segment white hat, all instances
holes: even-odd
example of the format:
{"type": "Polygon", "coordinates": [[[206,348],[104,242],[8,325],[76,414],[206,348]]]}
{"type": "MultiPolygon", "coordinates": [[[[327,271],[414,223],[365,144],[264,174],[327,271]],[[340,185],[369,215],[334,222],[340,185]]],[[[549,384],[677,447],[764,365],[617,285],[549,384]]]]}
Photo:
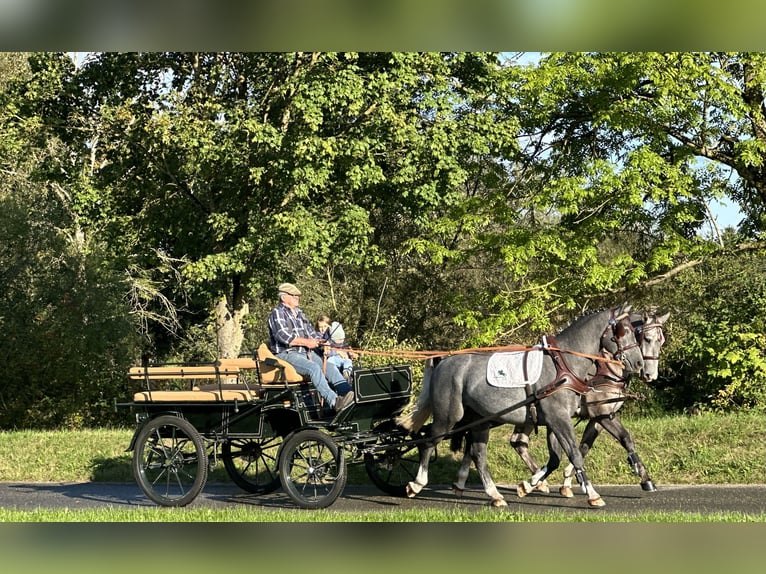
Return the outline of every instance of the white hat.
{"type": "Polygon", "coordinates": [[[330,326],[329,331],[330,331],[332,340],[336,343],[343,343],[345,340],[345,334],[343,326],[338,321],[333,321],[330,326]]]}

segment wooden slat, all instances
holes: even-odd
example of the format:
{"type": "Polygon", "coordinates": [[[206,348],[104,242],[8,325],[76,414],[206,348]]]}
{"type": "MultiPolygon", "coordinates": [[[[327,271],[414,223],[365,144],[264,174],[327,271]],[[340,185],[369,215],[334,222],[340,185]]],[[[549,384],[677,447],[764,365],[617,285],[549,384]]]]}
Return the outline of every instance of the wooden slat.
{"type": "Polygon", "coordinates": [[[204,365],[202,366],[162,366],[134,367],[130,368],[129,375],[130,379],[143,379],[147,378],[152,380],[165,379],[204,378],[231,377],[235,377],[239,375],[239,367],[227,367],[217,368],[213,365],[204,365]]]}
{"type": "Polygon", "coordinates": [[[225,368],[232,369],[230,368],[245,369],[256,369],[256,364],[254,358],[242,357],[236,358],[228,358],[219,360],[219,364],[221,368],[225,368]]]}
{"type": "Polygon", "coordinates": [[[134,402],[201,402],[244,401],[253,400],[258,398],[258,393],[254,391],[242,390],[218,390],[212,391],[193,390],[191,391],[145,391],[134,393],[134,402]]]}

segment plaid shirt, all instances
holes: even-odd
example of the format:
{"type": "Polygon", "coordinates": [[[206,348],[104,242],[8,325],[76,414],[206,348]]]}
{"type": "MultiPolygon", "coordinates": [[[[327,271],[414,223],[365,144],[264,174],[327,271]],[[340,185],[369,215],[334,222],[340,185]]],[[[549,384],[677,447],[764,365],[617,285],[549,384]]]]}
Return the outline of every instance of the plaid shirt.
{"type": "Polygon", "coordinates": [[[289,307],[280,302],[278,306],[273,309],[268,319],[268,324],[270,339],[270,349],[274,354],[278,354],[292,348],[308,352],[307,347],[290,347],[290,342],[297,337],[313,338],[317,339],[321,338],[303,312],[300,308],[295,308],[295,315],[289,307]]]}

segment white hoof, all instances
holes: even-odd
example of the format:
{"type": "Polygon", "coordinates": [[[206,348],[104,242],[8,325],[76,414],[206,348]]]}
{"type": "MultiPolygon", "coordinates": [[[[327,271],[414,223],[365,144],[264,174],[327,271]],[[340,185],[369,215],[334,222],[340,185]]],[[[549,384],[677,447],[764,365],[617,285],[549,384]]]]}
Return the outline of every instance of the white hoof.
{"type": "Polygon", "coordinates": [[[588,500],[588,502],[589,506],[594,508],[599,507],[604,507],[605,503],[601,497],[600,496],[596,498],[588,500]]]}
{"type": "Polygon", "coordinates": [[[572,488],[567,486],[561,486],[559,490],[560,494],[566,498],[570,498],[574,497],[574,494],[572,488]]]}
{"type": "Polygon", "coordinates": [[[550,488],[547,482],[548,481],[543,480],[535,486],[535,490],[539,492],[546,493],[550,493],[550,488]]]}
{"type": "Polygon", "coordinates": [[[507,506],[507,502],[502,498],[498,498],[500,499],[493,499],[491,502],[491,506],[494,507],[505,507],[507,506]]]}
{"type": "Polygon", "coordinates": [[[423,486],[415,482],[408,482],[406,489],[406,493],[409,498],[413,498],[422,490],[423,486]]]}
{"type": "Polygon", "coordinates": [[[517,493],[518,497],[523,498],[533,490],[529,482],[525,481],[517,485],[517,493]]]}

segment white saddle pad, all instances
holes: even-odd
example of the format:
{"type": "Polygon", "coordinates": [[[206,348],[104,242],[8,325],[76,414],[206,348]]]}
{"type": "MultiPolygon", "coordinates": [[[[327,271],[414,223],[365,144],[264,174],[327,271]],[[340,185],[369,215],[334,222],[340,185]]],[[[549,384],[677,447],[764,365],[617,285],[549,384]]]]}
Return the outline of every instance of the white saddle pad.
{"type": "Polygon", "coordinates": [[[540,377],[542,366],[543,352],[538,350],[497,353],[492,354],[487,364],[487,380],[490,385],[498,387],[520,387],[536,382],[540,377]]]}

